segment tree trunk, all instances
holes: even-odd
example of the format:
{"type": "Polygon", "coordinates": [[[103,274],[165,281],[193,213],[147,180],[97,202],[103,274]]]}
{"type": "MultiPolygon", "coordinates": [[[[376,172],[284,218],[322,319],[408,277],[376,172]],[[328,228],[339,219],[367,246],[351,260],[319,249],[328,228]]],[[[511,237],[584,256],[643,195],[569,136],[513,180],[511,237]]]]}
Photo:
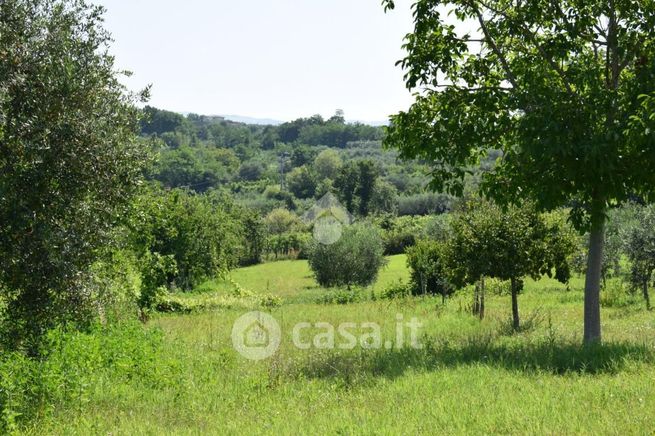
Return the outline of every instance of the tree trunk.
{"type": "Polygon", "coordinates": [[[604,217],[596,220],[592,227],[590,237],[590,243],[588,253],[588,262],[585,283],[584,314],[584,343],[587,345],[601,342],[600,295],[600,287],[602,268],[602,262],[605,234],[604,236],[605,226],[604,217]]]}
{"type": "Polygon", "coordinates": [[[651,306],[649,294],[648,284],[648,280],[645,280],[643,284],[643,295],[646,302],[647,310],[651,311],[651,306]]]}
{"type": "Polygon", "coordinates": [[[483,320],[485,315],[485,284],[484,277],[482,277],[480,281],[480,301],[479,314],[480,320],[483,320]]]}
{"type": "Polygon", "coordinates": [[[511,289],[512,303],[512,307],[513,327],[515,331],[518,331],[520,327],[519,311],[518,306],[518,285],[516,279],[511,279],[511,289]]]}
{"type": "Polygon", "coordinates": [[[474,298],[472,310],[472,314],[475,315],[479,315],[480,308],[479,295],[479,282],[477,282],[474,287],[474,298]]]}

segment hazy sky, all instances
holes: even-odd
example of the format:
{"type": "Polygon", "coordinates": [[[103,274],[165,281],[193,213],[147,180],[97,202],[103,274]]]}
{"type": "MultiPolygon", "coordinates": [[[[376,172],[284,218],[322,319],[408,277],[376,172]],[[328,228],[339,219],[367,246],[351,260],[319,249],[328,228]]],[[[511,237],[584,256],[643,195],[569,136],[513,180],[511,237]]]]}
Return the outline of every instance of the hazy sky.
{"type": "Polygon", "coordinates": [[[397,9],[385,14],[379,0],[95,0],[107,8],[106,25],[115,38],[112,50],[120,67],[135,72],[126,82],[131,89],[137,90],[150,83],[154,86],[150,105],[181,112],[239,115],[286,120],[318,113],[329,117],[338,108],[343,109],[348,120],[385,121],[388,115],[408,107],[412,99],[403,82],[401,69],[393,64],[402,57],[402,37],[412,29],[410,0],[397,0],[397,9]]]}

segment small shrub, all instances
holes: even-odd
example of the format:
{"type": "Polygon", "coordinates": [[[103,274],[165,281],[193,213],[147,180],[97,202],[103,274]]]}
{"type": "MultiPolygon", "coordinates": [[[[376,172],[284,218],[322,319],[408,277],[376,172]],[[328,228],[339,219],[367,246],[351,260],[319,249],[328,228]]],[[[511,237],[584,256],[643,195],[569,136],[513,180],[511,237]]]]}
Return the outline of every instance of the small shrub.
{"type": "Polygon", "coordinates": [[[331,291],[322,297],[320,301],[323,304],[338,304],[343,305],[358,302],[363,300],[363,290],[360,288],[354,288],[350,290],[340,289],[331,291]]]}
{"type": "Polygon", "coordinates": [[[283,304],[283,300],[279,296],[273,295],[265,295],[260,298],[259,305],[266,308],[274,308],[279,307],[283,304]]]}
{"type": "Polygon", "coordinates": [[[398,280],[398,281],[391,284],[384,289],[381,296],[384,299],[391,299],[404,298],[408,297],[412,295],[412,284],[405,284],[402,280],[398,280]]]}
{"type": "Polygon", "coordinates": [[[636,296],[631,290],[630,285],[619,279],[608,279],[606,282],[601,291],[600,296],[601,306],[606,307],[614,307],[616,308],[629,306],[638,302],[638,298],[636,296]]]}

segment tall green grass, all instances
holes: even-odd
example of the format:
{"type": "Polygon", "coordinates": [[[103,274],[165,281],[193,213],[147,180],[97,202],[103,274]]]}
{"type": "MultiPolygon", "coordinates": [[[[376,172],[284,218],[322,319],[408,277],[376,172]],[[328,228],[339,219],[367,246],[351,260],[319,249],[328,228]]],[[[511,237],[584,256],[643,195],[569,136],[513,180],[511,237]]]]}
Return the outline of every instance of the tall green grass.
{"type": "MultiPolygon", "coordinates": [[[[624,305],[606,305],[603,309],[604,345],[586,348],[582,346],[582,290],[575,281],[569,290],[553,281],[528,282],[519,302],[525,329],[515,334],[504,327],[510,316],[510,298],[502,292],[487,296],[487,318],[482,322],[468,313],[471,295],[461,291],[443,306],[439,298],[362,299],[348,304],[331,304],[322,297],[331,293],[313,286],[304,262],[267,264],[234,272],[233,276],[242,286],[258,291],[269,282],[268,292],[285,296],[281,307],[266,308],[281,324],[283,336],[279,351],[272,358],[258,362],[244,360],[232,347],[230,336],[233,322],[250,308],[226,308],[182,315],[160,315],[151,320],[146,329],[109,332],[94,334],[70,345],[71,350],[90,348],[88,356],[103,355],[99,347],[109,350],[91,368],[95,376],[82,383],[83,401],[71,400],[62,401],[20,423],[24,432],[39,434],[326,434],[500,433],[597,434],[650,434],[655,428],[655,368],[655,317],[637,302],[624,305]],[[424,348],[329,350],[300,350],[293,346],[290,331],[297,322],[377,322],[385,339],[394,339],[397,314],[420,319],[425,324],[420,336],[424,348]],[[137,355],[131,360],[125,356],[134,349],[137,355]],[[288,285],[283,291],[269,285],[288,285]]],[[[394,257],[387,275],[381,275],[374,291],[406,274],[403,257],[394,257]]],[[[211,289],[206,295],[221,295],[222,289],[211,289]]]]}

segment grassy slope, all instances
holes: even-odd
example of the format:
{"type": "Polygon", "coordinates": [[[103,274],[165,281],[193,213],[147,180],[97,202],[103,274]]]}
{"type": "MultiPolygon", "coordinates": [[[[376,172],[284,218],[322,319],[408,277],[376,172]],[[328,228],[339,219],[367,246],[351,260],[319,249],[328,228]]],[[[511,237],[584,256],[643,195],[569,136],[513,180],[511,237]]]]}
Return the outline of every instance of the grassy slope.
{"type": "MultiPolygon", "coordinates": [[[[316,283],[309,268],[307,261],[303,260],[296,261],[287,260],[274,262],[238,269],[232,272],[231,278],[245,288],[260,294],[273,294],[281,297],[288,302],[308,302],[315,301],[316,297],[321,295],[321,290],[316,283]]],[[[388,257],[388,263],[380,272],[378,279],[373,288],[376,292],[380,292],[392,282],[401,279],[406,282],[409,278],[405,254],[388,257]]],[[[213,280],[200,286],[196,291],[201,293],[210,292],[224,293],[229,289],[229,285],[221,280],[213,280]]]]}
{"type": "MultiPolygon", "coordinates": [[[[480,322],[465,312],[470,295],[457,295],[444,307],[434,298],[392,301],[368,301],[344,306],[312,304],[309,294],[325,292],[315,288],[304,262],[280,262],[235,271],[234,279],[255,291],[268,291],[285,297],[287,303],[271,312],[281,323],[284,337],[280,351],[271,359],[255,363],[244,360],[230,346],[231,323],[244,312],[236,309],[182,316],[164,316],[151,323],[165,331],[171,359],[179,365],[179,378],[164,386],[108,385],[78,411],[59,411],[52,420],[40,423],[39,431],[70,434],[105,433],[123,434],[274,433],[334,434],[339,433],[389,434],[406,433],[603,433],[646,434],[655,430],[655,317],[636,304],[621,308],[603,308],[606,345],[596,350],[581,350],[582,294],[578,280],[569,292],[553,281],[527,282],[527,291],[519,298],[523,318],[536,317],[535,329],[516,335],[505,334],[504,323],[509,316],[509,296],[489,296],[486,321],[480,322]],[[425,325],[422,350],[299,351],[290,343],[291,326],[300,321],[354,322],[375,321],[382,325],[385,338],[393,338],[397,313],[420,318],[425,325]]],[[[402,257],[394,257],[376,287],[407,275],[402,257]]],[[[210,284],[220,290],[220,282],[210,284]]]]}

